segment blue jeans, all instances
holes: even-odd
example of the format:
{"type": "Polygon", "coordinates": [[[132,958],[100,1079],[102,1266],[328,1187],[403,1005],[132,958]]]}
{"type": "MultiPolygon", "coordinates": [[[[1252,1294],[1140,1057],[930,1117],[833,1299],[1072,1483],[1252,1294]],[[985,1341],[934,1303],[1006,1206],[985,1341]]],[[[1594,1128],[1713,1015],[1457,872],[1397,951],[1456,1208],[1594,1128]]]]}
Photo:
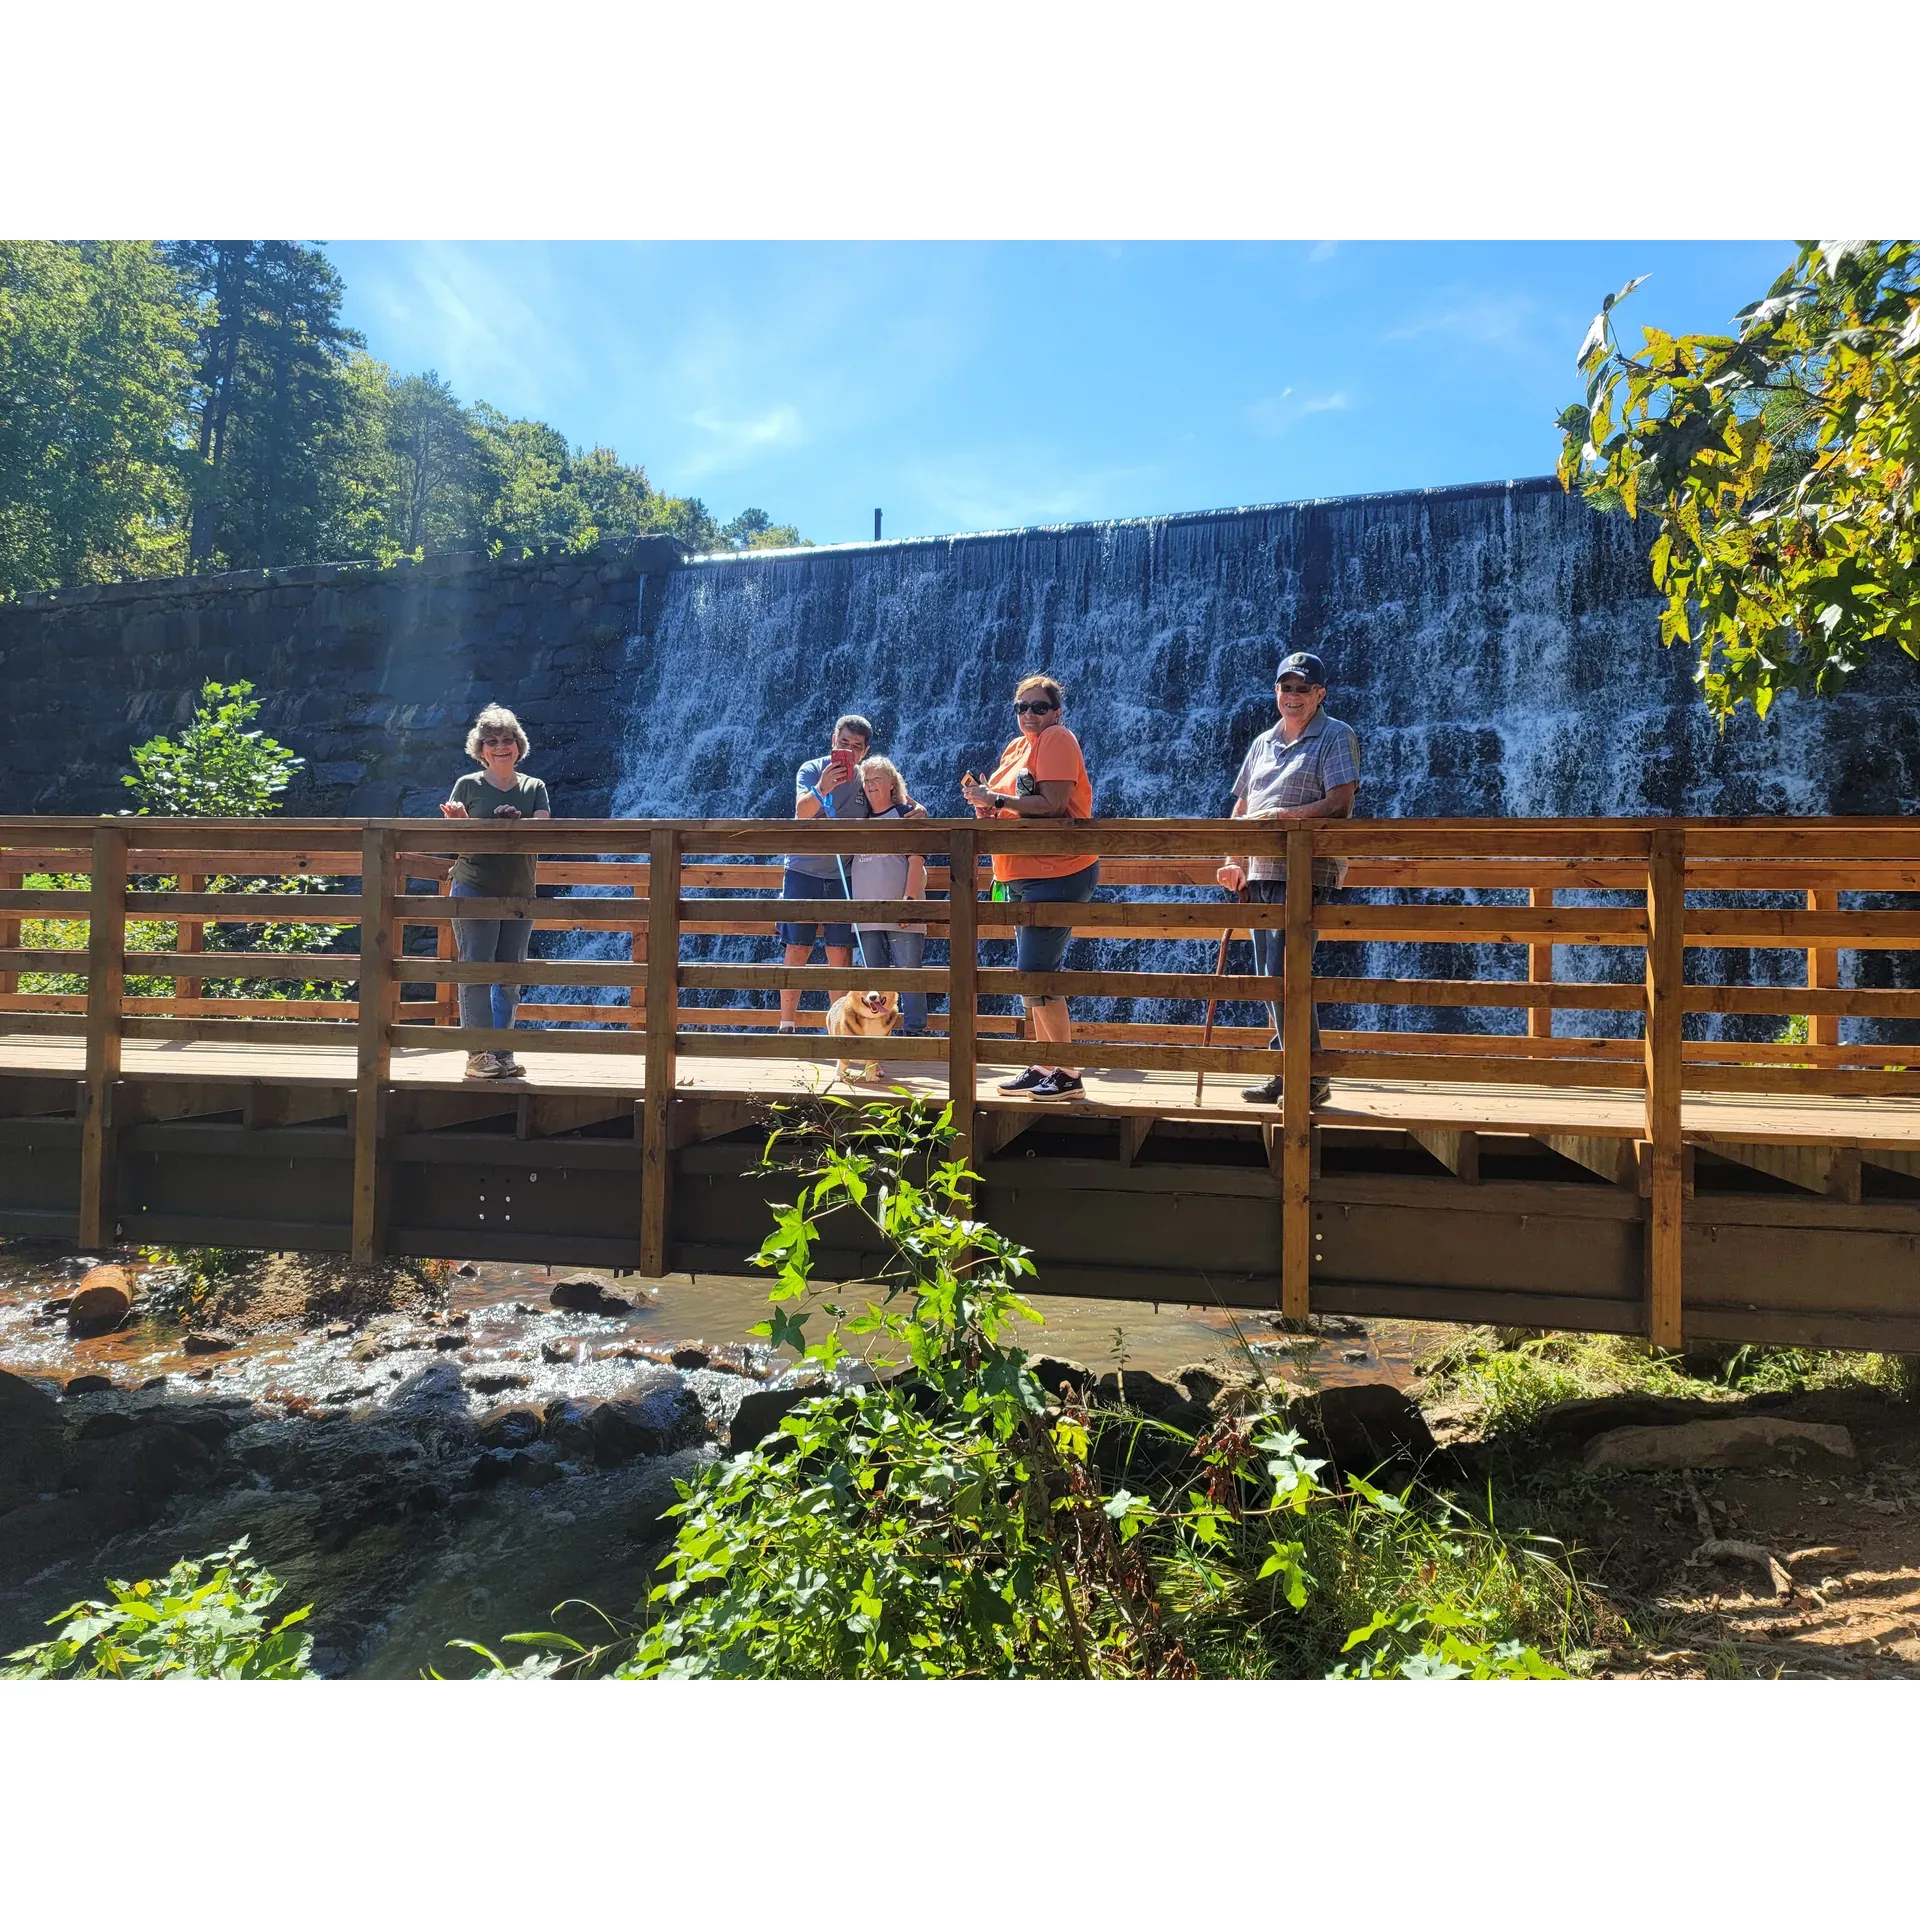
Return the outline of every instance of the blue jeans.
{"type": "MultiPolygon", "coordinates": [[[[1090,900],[1099,882],[1100,865],[1097,859],[1087,867],[1063,876],[1009,880],[1006,884],[1008,896],[1013,901],[1029,903],[1083,903],[1090,900]]],[[[1025,972],[1050,972],[1060,970],[1074,932],[1070,926],[1021,926],[1015,929],[1015,970],[1025,972]]],[[[1023,997],[1023,1008],[1031,1004],[1023,997]]]]}
{"type": "MultiPolygon", "coordinates": [[[[1285,941],[1284,929],[1254,928],[1252,932],[1257,972],[1275,978],[1283,977],[1285,941]]],[[[1284,904],[1287,890],[1285,880],[1253,880],[1246,883],[1245,897],[1249,902],[1263,904],[1284,904]]],[[[1274,1033],[1269,1045],[1273,1050],[1281,1047],[1284,1028],[1282,1003],[1276,1000],[1271,1005],[1274,1033]]],[[[1321,1034],[1316,1004],[1310,1017],[1310,1047],[1317,1052],[1321,1050],[1321,1034]]],[[[1313,902],[1317,907],[1331,900],[1335,889],[1314,887],[1313,902]]]]}
{"type": "MultiPolygon", "coordinates": [[[[872,968],[916,968],[921,966],[926,936],[922,933],[893,928],[866,927],[858,930],[858,964],[872,968]]],[[[923,992],[903,992],[900,997],[904,1034],[921,1036],[927,1032],[927,995],[923,992]]]]}
{"type": "MultiPolygon", "coordinates": [[[[531,920],[456,919],[453,924],[458,957],[465,962],[517,965],[527,958],[532,930],[531,920]]],[[[483,985],[462,983],[459,988],[461,1026],[507,1028],[513,1026],[521,989],[513,985],[483,985]]],[[[457,882],[450,891],[455,898],[483,898],[481,891],[457,882]]]]}

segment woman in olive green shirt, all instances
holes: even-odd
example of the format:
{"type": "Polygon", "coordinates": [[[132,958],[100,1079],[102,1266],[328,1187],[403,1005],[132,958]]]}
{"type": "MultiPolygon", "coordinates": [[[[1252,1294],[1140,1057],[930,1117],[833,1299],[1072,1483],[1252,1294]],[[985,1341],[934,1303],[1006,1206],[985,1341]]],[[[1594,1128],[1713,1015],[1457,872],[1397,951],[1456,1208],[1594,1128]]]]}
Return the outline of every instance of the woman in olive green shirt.
{"type": "MultiPolygon", "coordinates": [[[[526,732],[512,711],[492,704],[479,713],[465,747],[483,771],[460,776],[440,810],[446,818],[506,821],[552,817],[545,783],[516,771],[530,747],[526,732]]],[[[534,855],[476,853],[459,856],[451,871],[451,893],[456,898],[533,896],[537,863],[534,855]]],[[[456,919],[453,925],[460,960],[515,966],[527,957],[532,929],[531,919],[456,919]]],[[[458,988],[462,1027],[508,1029],[514,1024],[520,992],[516,985],[462,985],[458,988]]],[[[511,1052],[469,1052],[466,1078],[509,1078],[525,1076],[511,1052]]]]}

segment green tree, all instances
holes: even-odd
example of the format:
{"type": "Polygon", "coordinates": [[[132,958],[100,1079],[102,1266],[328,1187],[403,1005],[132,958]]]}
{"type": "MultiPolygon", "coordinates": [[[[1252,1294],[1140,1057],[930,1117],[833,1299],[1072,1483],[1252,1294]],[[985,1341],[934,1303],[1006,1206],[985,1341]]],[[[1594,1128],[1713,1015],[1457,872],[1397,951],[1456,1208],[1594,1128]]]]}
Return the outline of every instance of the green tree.
{"type": "Polygon", "coordinates": [[[389,390],[386,437],[393,477],[387,525],[392,542],[403,552],[458,550],[478,542],[474,497],[481,452],[473,422],[448,383],[433,371],[396,380],[389,390]]]}
{"type": "Polygon", "coordinates": [[[366,405],[365,383],[354,379],[349,366],[365,340],[339,321],[344,282],[320,248],[289,241],[174,242],[168,256],[207,304],[195,390],[194,504],[190,553],[192,569],[276,566],[342,556],[354,539],[341,517],[358,495],[354,465],[371,446],[354,409],[366,405]]]}
{"type": "Polygon", "coordinates": [[[553,545],[589,545],[595,531],[589,510],[572,478],[570,446],[563,435],[544,423],[528,419],[510,419],[482,401],[471,409],[476,452],[478,534],[488,550],[515,555],[553,545]]]}
{"type": "Polygon", "coordinates": [[[1653,512],[1661,528],[1652,548],[1653,581],[1667,596],[1661,639],[1693,646],[1705,702],[1723,721],[1744,702],[1764,715],[1782,689],[1829,696],[1882,645],[1920,659],[1920,526],[1915,519],[1920,457],[1920,253],[1912,242],[1806,243],[1763,298],[1740,312],[1735,334],[1673,336],[1649,326],[1637,356],[1619,345],[1613,313],[1641,280],[1606,298],[1579,354],[1587,399],[1561,413],[1560,480],[1599,507],[1653,512]]]}
{"type": "Polygon", "coordinates": [[[597,445],[574,457],[571,475],[592,524],[604,537],[631,537],[645,530],[648,507],[654,496],[644,468],[622,462],[612,449],[597,445]]]}
{"type": "Polygon", "coordinates": [[[793,524],[774,524],[765,509],[752,507],[744,510],[719,531],[719,540],[727,546],[749,550],[772,549],[813,545],[811,541],[803,539],[793,524]]]}
{"type": "Polygon", "coordinates": [[[0,594],[179,571],[187,497],[182,468],[194,306],[181,281],[152,246],[143,242],[0,241],[0,594]]]}

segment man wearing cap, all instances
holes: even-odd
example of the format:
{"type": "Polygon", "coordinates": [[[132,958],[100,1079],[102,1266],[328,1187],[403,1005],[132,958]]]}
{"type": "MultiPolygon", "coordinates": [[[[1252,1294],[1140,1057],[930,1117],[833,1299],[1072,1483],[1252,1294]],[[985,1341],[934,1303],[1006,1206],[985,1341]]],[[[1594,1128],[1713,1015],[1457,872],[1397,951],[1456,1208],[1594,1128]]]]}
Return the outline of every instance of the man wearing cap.
{"type": "MultiPolygon", "coordinates": [[[[1300,650],[1283,658],[1275,672],[1279,724],[1256,737],[1245,756],[1235,783],[1232,818],[1294,820],[1350,816],[1361,776],[1358,737],[1349,725],[1322,712],[1326,691],[1324,664],[1317,655],[1300,650]]],[[[1218,871],[1218,882],[1230,892],[1262,905],[1283,902],[1286,896],[1285,857],[1228,855],[1218,871]]],[[[1276,980],[1282,975],[1285,943],[1283,930],[1256,928],[1253,932],[1257,969],[1276,980]]],[[[1316,904],[1329,900],[1345,876],[1345,860],[1315,857],[1312,895],[1316,904]]],[[[1282,1098],[1283,1076],[1277,1073],[1259,1087],[1242,1090],[1249,1103],[1275,1103],[1282,1098]]],[[[1310,1104],[1321,1106],[1331,1089],[1325,1078],[1310,1080],[1310,1104]]],[[[1282,1046],[1282,1007],[1273,1003],[1274,1049],[1282,1046]]],[[[1312,1017],[1311,1048],[1320,1051],[1320,1031],[1316,1008],[1312,1017]]]]}

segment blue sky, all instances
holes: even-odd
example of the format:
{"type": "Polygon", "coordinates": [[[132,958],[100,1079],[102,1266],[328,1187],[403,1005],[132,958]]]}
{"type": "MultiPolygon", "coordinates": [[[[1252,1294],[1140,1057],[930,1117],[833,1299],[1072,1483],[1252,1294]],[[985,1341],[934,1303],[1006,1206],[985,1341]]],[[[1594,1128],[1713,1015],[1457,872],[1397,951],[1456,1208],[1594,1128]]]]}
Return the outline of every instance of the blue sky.
{"type": "Polygon", "coordinates": [[[328,243],[347,284],[346,318],[399,371],[438,370],[462,396],[547,420],[577,442],[612,444],[665,491],[696,494],[722,518],[758,505],[820,543],[869,538],[876,504],[892,537],[1166,512],[1550,472],[1557,452],[1552,416],[1579,390],[1573,356],[1603,293],[1641,272],[1652,276],[1624,311],[1629,328],[1720,329],[1792,256],[1788,243],[1556,242],[1552,243],[328,243]]]}

